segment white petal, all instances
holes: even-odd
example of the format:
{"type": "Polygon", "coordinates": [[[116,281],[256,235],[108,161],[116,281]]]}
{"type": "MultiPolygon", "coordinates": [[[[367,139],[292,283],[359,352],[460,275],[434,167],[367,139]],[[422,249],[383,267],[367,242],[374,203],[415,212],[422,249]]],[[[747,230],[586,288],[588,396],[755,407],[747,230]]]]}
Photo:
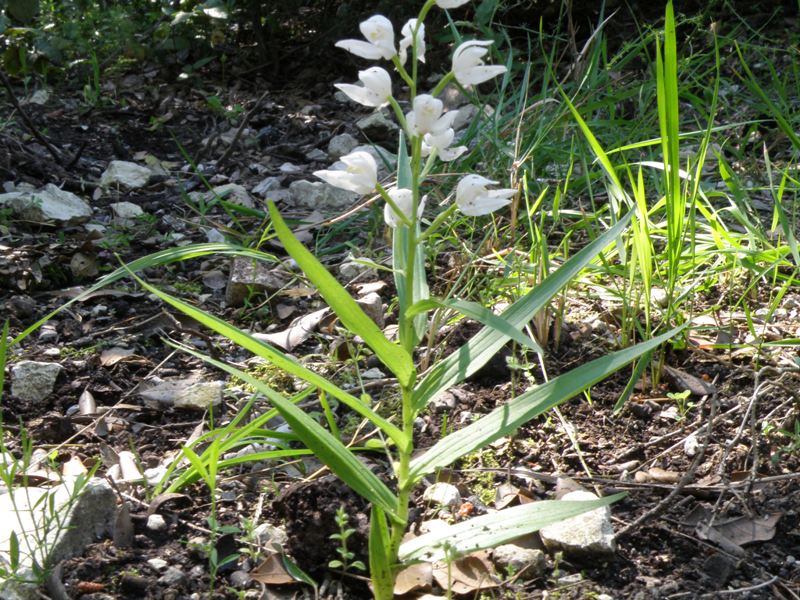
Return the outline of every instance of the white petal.
{"type": "MultiPolygon", "coordinates": [[[[401,31],[403,37],[399,44],[399,55],[401,64],[405,64],[407,57],[407,49],[412,46],[412,34],[417,25],[417,19],[412,18],[404,25],[401,31]]],[[[425,51],[426,49],[424,37],[424,24],[420,24],[417,32],[416,41],[416,51],[417,59],[421,62],[425,63],[425,51]]]]}
{"type": "Polygon", "coordinates": [[[314,175],[332,186],[361,194],[365,194],[371,192],[372,188],[366,189],[361,178],[343,170],[322,170],[314,172],[314,175]]]}
{"type": "Polygon", "coordinates": [[[440,118],[443,109],[443,105],[442,101],[427,94],[423,94],[415,97],[412,102],[414,117],[414,126],[409,125],[409,127],[415,135],[423,135],[430,132],[436,122],[440,118]]]}
{"type": "Polygon", "coordinates": [[[469,149],[465,146],[457,146],[459,147],[447,148],[443,148],[439,150],[439,156],[442,161],[448,162],[456,159],[466,152],[469,149]]]}
{"type": "Polygon", "coordinates": [[[368,59],[373,60],[379,59],[383,57],[383,53],[379,47],[364,41],[352,39],[347,39],[336,42],[335,46],[343,49],[357,56],[368,59]]]}
{"type": "Polygon", "coordinates": [[[373,67],[359,72],[359,79],[368,88],[384,101],[388,100],[392,93],[392,84],[391,77],[385,69],[378,67],[373,67]]]}
{"type": "Polygon", "coordinates": [[[511,200],[502,198],[491,198],[487,196],[482,196],[475,199],[475,201],[471,203],[463,205],[459,204],[459,210],[464,214],[470,216],[479,216],[488,214],[511,203],[511,200]]]}
{"type": "MultiPolygon", "coordinates": [[[[413,194],[410,189],[402,188],[393,188],[388,190],[388,194],[405,216],[410,218],[413,205],[413,194]]],[[[387,203],[384,210],[384,215],[385,221],[389,226],[393,228],[402,223],[401,217],[392,209],[391,205],[387,203]]]]}
{"type": "Polygon", "coordinates": [[[442,116],[435,122],[431,128],[431,132],[438,135],[443,133],[452,127],[452,124],[458,114],[459,110],[454,110],[446,113],[442,116]]]}
{"type": "Polygon", "coordinates": [[[506,72],[506,66],[477,66],[470,69],[455,74],[457,81],[463,86],[480,84],[501,74],[506,72]]]}
{"type": "Polygon", "coordinates": [[[471,0],[436,0],[436,5],[443,9],[451,9],[459,7],[465,4],[471,0]]]}
{"type": "Polygon", "coordinates": [[[391,22],[385,17],[381,15],[376,15],[359,24],[359,27],[366,40],[380,50],[380,56],[386,59],[390,59],[397,54],[394,45],[394,31],[391,22]]]}
{"type": "Polygon", "coordinates": [[[365,87],[349,84],[335,84],[333,85],[344,93],[354,101],[365,106],[376,107],[382,106],[384,103],[383,99],[379,98],[373,91],[365,87]]]}

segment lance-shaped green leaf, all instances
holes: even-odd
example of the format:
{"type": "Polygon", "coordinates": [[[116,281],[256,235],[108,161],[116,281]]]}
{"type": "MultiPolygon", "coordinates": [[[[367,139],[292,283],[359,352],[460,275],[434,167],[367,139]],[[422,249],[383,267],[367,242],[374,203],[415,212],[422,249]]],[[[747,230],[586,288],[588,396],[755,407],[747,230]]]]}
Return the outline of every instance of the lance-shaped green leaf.
{"type": "Polygon", "coordinates": [[[301,409],[260,380],[241,370],[189,348],[182,347],[182,350],[244,381],[266,397],[280,413],[292,430],[308,449],[337,476],[348,486],[368,501],[382,508],[389,515],[396,515],[397,499],[388,488],[377,476],[358,460],[350,450],[301,409]]]}
{"type": "Polygon", "coordinates": [[[473,518],[454,525],[431,532],[410,540],[401,545],[399,552],[400,560],[407,562],[450,560],[480,550],[494,547],[549,525],[610,504],[624,497],[626,493],[622,493],[596,500],[580,501],[567,501],[553,500],[529,503],[473,518]]]}
{"type": "Polygon", "coordinates": [[[592,361],[529,390],[464,428],[445,437],[410,463],[410,478],[415,481],[439,468],[449,465],[457,459],[502,437],[511,435],[524,423],[572,397],[616,371],[638,357],[655,348],[681,331],[685,327],[678,327],[660,336],[625,349],[617,351],[592,361]]]}
{"type": "Polygon", "coordinates": [[[293,359],[266,343],[256,339],[238,328],[204,311],[166,293],[149,284],[134,274],[129,274],[145,289],[200,323],[224,336],[239,346],[252,352],[292,375],[299,377],[314,386],[328,393],[359,414],[366,418],[394,441],[401,449],[406,448],[410,442],[410,437],[398,428],[376,413],[366,404],[359,399],[343,390],[325,378],[301,365],[293,359]]]}
{"type": "Polygon", "coordinates": [[[322,296],[349,331],[361,337],[388,369],[392,371],[402,386],[410,385],[416,374],[411,356],[400,346],[388,340],[374,322],[364,312],[350,295],[313,255],[296,239],[283,220],[274,204],[270,201],[269,209],[274,229],[287,252],[297,263],[309,280],[315,285],[322,296]]]}
{"type": "Polygon", "coordinates": [[[419,301],[408,309],[409,316],[439,308],[447,308],[452,309],[487,326],[500,332],[510,339],[538,353],[543,353],[541,346],[528,336],[514,328],[512,324],[499,315],[477,303],[458,299],[440,300],[431,299],[419,301]]]}
{"type": "MultiPolygon", "coordinates": [[[[425,376],[414,390],[413,402],[415,410],[421,410],[438,394],[468,377],[477,371],[489,361],[509,339],[508,335],[492,327],[484,327],[459,349],[436,364],[425,376]]],[[[547,277],[537,286],[503,312],[500,317],[515,330],[519,330],[532,319],[534,315],[544,308],[557,293],[571,282],[578,273],[591,262],[593,258],[615,239],[629,223],[632,213],[628,213],[613,226],[569,259],[558,269],[547,277]]]]}
{"type": "Polygon", "coordinates": [[[390,555],[390,537],[386,520],[383,510],[379,507],[373,505],[371,509],[368,547],[370,574],[374,589],[373,592],[376,598],[392,598],[394,583],[392,559],[390,555]]]}

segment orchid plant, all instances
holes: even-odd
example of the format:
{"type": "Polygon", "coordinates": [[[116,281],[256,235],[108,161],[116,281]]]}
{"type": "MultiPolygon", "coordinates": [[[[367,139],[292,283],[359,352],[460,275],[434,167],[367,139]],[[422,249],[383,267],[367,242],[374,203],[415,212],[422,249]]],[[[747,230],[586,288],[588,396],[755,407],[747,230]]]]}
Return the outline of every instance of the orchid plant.
{"type": "MultiPolygon", "coordinates": [[[[478,304],[455,298],[430,298],[425,269],[425,241],[456,211],[476,218],[507,206],[517,190],[493,187],[499,183],[479,174],[465,174],[455,186],[455,201],[426,223],[422,216],[429,203],[421,191],[436,160],[453,161],[467,150],[462,146],[453,146],[455,110],[445,111],[439,96],[448,85],[473,86],[505,73],[507,67],[484,64],[491,41],[473,40],[460,44],[453,52],[451,68],[428,94],[418,90],[418,65],[425,61],[425,19],[431,8],[456,9],[469,0],[426,0],[416,19],[410,19],[401,29],[402,38],[396,46],[392,22],[378,14],[359,24],[364,39],[347,39],[335,45],[364,59],[388,61],[410,92],[410,111],[404,112],[393,91],[392,74],[377,65],[359,72],[360,85],[339,83],[337,87],[355,101],[370,107],[391,106],[401,126],[396,179],[389,186],[379,182],[377,165],[370,153],[357,151],[341,158],[342,168],[315,172],[318,177],[334,186],[363,195],[376,193],[385,201],[384,218],[392,233],[392,262],[396,286],[399,325],[396,339],[389,337],[369,318],[346,290],[293,234],[272,202],[268,205],[274,231],[287,251],[349,331],[364,342],[396,379],[400,398],[400,415],[379,415],[367,393],[357,397],[266,342],[148,284],[133,273],[142,266],[134,263],[126,268],[148,291],[215,331],[303,381],[308,386],[289,399],[253,375],[187,347],[182,348],[251,385],[270,401],[275,409],[257,418],[252,427],[261,426],[279,412],[300,442],[342,480],[370,503],[369,566],[374,598],[392,599],[396,575],[406,566],[419,561],[451,560],[460,555],[500,544],[560,520],[609,504],[621,496],[581,502],[547,501],[527,504],[478,517],[407,540],[411,493],[425,477],[496,440],[513,434],[524,423],[565,401],[669,339],[676,331],[606,355],[528,390],[469,425],[442,438],[430,448],[415,454],[414,422],[434,398],[479,370],[510,340],[534,352],[544,353],[537,342],[521,331],[595,256],[611,245],[631,221],[626,215],[500,314],[478,304]],[[328,398],[334,398],[372,424],[393,472],[389,485],[356,457],[356,452],[368,450],[349,447],[297,405],[314,393],[326,407],[328,398]],[[484,325],[482,329],[464,345],[419,373],[413,357],[429,329],[428,314],[435,310],[455,311],[484,325]]],[[[258,258],[254,251],[239,249],[235,253],[258,258]]],[[[195,455],[192,467],[206,459],[195,455]]]]}

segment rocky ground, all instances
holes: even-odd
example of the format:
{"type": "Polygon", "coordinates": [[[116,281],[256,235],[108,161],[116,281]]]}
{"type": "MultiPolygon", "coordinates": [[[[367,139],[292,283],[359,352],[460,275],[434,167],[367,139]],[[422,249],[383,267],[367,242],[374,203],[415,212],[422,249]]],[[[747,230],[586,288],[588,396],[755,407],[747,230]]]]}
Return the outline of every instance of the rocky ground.
{"type": "MultiPolygon", "coordinates": [[[[327,566],[337,555],[335,512],[343,506],[353,531],[348,548],[365,561],[366,505],[309,457],[249,463],[222,471],[213,508],[207,486],[197,481],[171,493],[155,493],[153,485],[187,442],[231,421],[251,396],[249,390],[165,343],[166,339],[188,344],[258,372],[274,386],[290,390],[295,383],[152,297],[128,278],[88,293],[94,283],[119,265],[168,248],[229,239],[260,248],[275,258],[259,266],[214,254],[145,269],[140,274],[150,283],[281,346],[341,382],[361,380],[374,398],[392,399],[392,382],[339,330],[316,294],[281,256],[281,247],[262,238],[266,198],[274,200],[302,237],[375,318],[390,327],[392,280],[368,263],[387,260],[379,208],[314,180],[311,174],[362,144],[391,170],[396,133],[388,120],[355,109],[327,91],[333,76],[280,89],[230,91],[224,108],[215,109],[190,86],[164,82],[157,69],[107,82],[102,105],[88,111],[76,95],[15,92],[36,133],[7,105],[0,137],[2,284],[9,337],[18,336],[51,311],[62,310],[10,348],[2,406],[6,450],[16,458],[24,455],[23,431],[33,457],[26,476],[10,474],[30,491],[0,506],[2,526],[16,523],[24,497],[40,512],[34,499],[73,474],[96,468],[89,491],[72,509],[73,526],[52,550],[57,567],[40,593],[57,598],[369,598],[364,574],[354,567],[342,573],[327,566]],[[320,586],[297,583],[274,550],[284,552],[320,586]],[[213,510],[224,529],[212,545],[209,520],[213,510]],[[210,550],[220,558],[233,557],[211,577],[210,550]]],[[[463,598],[797,598],[800,593],[800,433],[795,433],[800,375],[794,349],[761,343],[798,337],[800,295],[790,290],[773,313],[725,314],[693,336],[687,350],[667,352],[665,378],[657,393],[638,389],[618,415],[612,409],[627,381],[621,374],[591,388],[591,398],[581,397],[462,462],[418,492],[414,513],[417,530],[522,503],[572,494],[628,492],[609,514],[600,511],[562,531],[549,531],[451,565],[424,565],[402,577],[398,591],[410,598],[437,598],[448,584],[463,598]],[[723,339],[739,350],[712,348],[723,339]]],[[[417,443],[422,447],[523,391],[527,381],[510,352],[438,400],[419,425],[417,443]]],[[[550,378],[614,349],[619,328],[614,309],[578,285],[546,356],[550,378]]],[[[444,333],[444,347],[470,334],[469,323],[444,333]]],[[[355,438],[359,432],[345,411],[339,411],[339,426],[355,438]]],[[[388,478],[388,467],[377,454],[370,464],[388,478]]],[[[258,399],[251,416],[268,408],[258,399]]]]}

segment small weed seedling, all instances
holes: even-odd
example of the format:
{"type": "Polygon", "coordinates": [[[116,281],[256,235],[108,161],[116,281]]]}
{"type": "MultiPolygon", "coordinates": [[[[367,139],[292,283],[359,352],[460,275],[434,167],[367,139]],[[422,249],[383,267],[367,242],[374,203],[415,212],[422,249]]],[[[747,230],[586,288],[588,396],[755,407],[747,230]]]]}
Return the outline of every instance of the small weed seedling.
{"type": "Polygon", "coordinates": [[[365,571],[366,567],[362,561],[358,560],[353,560],[355,555],[352,551],[348,550],[347,543],[349,538],[355,533],[355,529],[348,527],[348,516],[343,504],[336,510],[335,521],[340,530],[329,537],[334,540],[338,540],[340,545],[336,550],[341,558],[332,560],[328,563],[328,567],[332,569],[337,569],[345,573],[353,569],[361,571],[365,571]]]}

